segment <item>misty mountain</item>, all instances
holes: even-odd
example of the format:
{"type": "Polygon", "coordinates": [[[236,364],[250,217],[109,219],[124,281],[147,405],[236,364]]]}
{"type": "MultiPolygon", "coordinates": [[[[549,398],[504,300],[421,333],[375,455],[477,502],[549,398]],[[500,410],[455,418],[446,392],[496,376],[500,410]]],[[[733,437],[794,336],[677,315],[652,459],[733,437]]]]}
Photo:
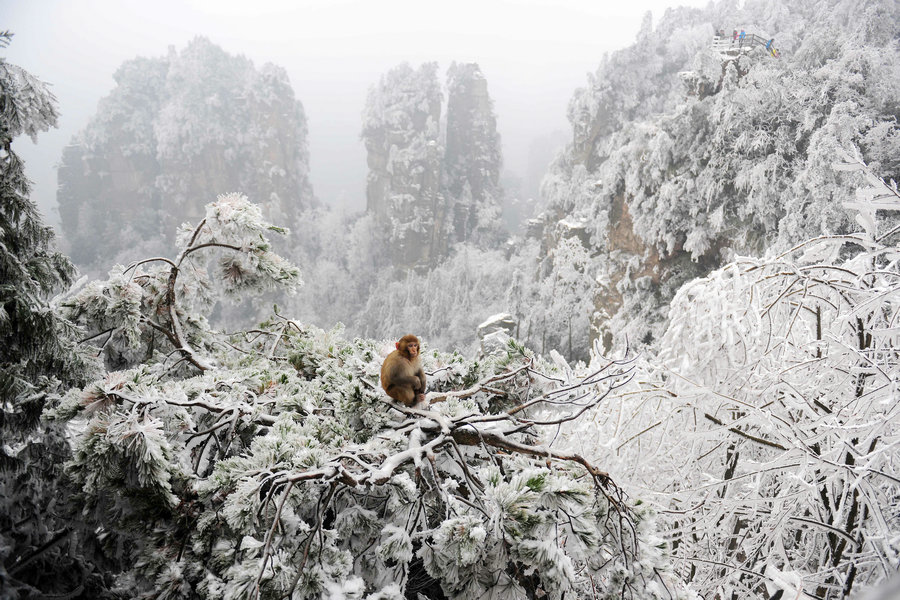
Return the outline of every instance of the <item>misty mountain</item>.
{"type": "MultiPolygon", "coordinates": [[[[708,273],[737,255],[778,251],[814,235],[848,232],[856,226],[840,203],[853,197],[860,178],[835,170],[832,165],[855,152],[886,180],[900,176],[900,138],[897,127],[900,56],[890,23],[897,21],[897,8],[892,2],[833,2],[824,10],[819,2],[800,2],[789,7],[777,2],[718,3],[703,9],[670,9],[655,27],[648,18],[633,45],[606,57],[570,102],[571,141],[542,181],[543,213],[531,222],[525,236],[492,251],[463,243],[452,246],[449,257],[427,272],[381,277],[359,297],[349,296],[341,319],[350,332],[389,337],[391,330],[411,330],[444,347],[473,347],[477,325],[490,316],[509,312],[517,323],[516,336],[542,353],[556,347],[572,358],[585,358],[592,339],[600,338],[607,349],[624,342],[649,344],[665,327],[668,302],[683,283],[708,273]],[[748,38],[746,47],[732,35],[742,29],[748,38]],[[717,43],[716,32],[727,33],[717,43]]],[[[424,200],[404,214],[429,208],[424,200]]]]}
{"type": "Polygon", "coordinates": [[[487,83],[477,64],[452,64],[447,72],[446,101],[437,74],[437,63],[426,63],[415,69],[405,63],[390,70],[371,88],[364,113],[363,139],[366,144],[369,169],[367,180],[367,212],[372,215],[378,228],[386,235],[391,264],[398,268],[434,266],[443,261],[454,245],[471,240],[496,244],[501,238],[499,219],[502,195],[498,180],[502,161],[500,140],[487,83]]]}
{"type": "Polygon", "coordinates": [[[205,38],[197,38],[179,52],[170,47],[167,55],[155,58],[136,58],[125,63],[115,72],[116,87],[100,101],[97,114],[65,150],[59,170],[59,203],[63,233],[73,260],[83,269],[103,272],[115,262],[127,263],[144,254],[164,254],[172,240],[171,235],[181,223],[202,216],[204,206],[219,195],[242,189],[262,206],[267,218],[293,229],[300,224],[302,212],[317,204],[309,180],[306,115],[283,68],[268,63],[257,69],[249,59],[229,54],[205,38]]]}
{"type": "Polygon", "coordinates": [[[516,323],[516,336],[542,353],[556,347],[572,358],[584,358],[592,340],[599,337],[608,349],[619,341],[650,343],[665,328],[667,304],[681,285],[720,266],[738,254],[761,254],[822,233],[842,233],[855,227],[840,203],[853,195],[858,178],[834,170],[831,165],[853,151],[884,178],[898,177],[898,56],[896,36],[888,25],[898,16],[893,3],[873,0],[863,3],[832,0],[824,11],[820,3],[722,2],[703,9],[670,9],[655,27],[648,16],[634,44],[605,58],[569,103],[570,142],[543,178],[541,212],[523,236],[504,243],[500,208],[505,200],[498,178],[503,159],[487,82],[476,65],[453,64],[442,84],[435,63],[397,66],[373,84],[363,113],[362,136],[368,153],[367,210],[363,216],[320,209],[298,216],[314,203],[308,182],[303,112],[282,72],[269,64],[258,73],[246,59],[231,57],[202,39],[164,59],[130,61],[117,72],[118,86],[62,162],[60,202],[65,234],[80,265],[106,265],[126,247],[121,263],[143,254],[130,248],[166,238],[161,230],[195,215],[201,204],[220,192],[239,191],[262,203],[267,217],[294,230],[287,242],[307,284],[295,298],[278,300],[307,321],[327,328],[340,320],[351,334],[391,338],[397,330],[414,331],[442,347],[474,348],[477,325],[492,315],[509,312],[516,323]],[[731,35],[741,29],[749,36],[746,47],[731,35]]]}

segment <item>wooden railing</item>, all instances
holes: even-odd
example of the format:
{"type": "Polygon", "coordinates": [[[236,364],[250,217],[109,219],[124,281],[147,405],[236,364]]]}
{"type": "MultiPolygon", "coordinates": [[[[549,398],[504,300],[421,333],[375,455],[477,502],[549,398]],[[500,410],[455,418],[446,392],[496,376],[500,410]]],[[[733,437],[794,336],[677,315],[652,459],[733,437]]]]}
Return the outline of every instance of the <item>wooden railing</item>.
{"type": "Polygon", "coordinates": [[[761,46],[771,52],[773,50],[769,44],[769,39],[755,34],[745,34],[744,38],[729,36],[714,36],[711,46],[716,51],[727,53],[739,53],[746,52],[755,47],[761,46]]]}

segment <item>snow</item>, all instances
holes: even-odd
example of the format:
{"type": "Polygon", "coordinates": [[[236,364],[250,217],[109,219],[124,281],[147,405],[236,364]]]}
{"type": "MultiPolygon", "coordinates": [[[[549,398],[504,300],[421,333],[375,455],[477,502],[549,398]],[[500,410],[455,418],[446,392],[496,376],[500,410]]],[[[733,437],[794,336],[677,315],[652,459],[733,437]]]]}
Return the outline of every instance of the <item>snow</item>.
{"type": "MultiPolygon", "coordinates": [[[[290,307],[305,311],[303,320],[284,310],[238,335],[223,335],[206,321],[220,292],[243,294],[299,285],[299,270],[273,252],[264,236],[272,230],[259,207],[240,194],[223,195],[204,210],[205,221],[181,229],[173,258],[155,258],[114,269],[106,281],[90,283],[55,305],[92,337],[108,373],[55,399],[46,419],[81,419],[69,471],[86,496],[85,514],[136,543],[123,580],[220,596],[254,589],[276,597],[390,598],[404,595],[413,576],[436,579],[448,597],[523,597],[534,580],[549,597],[594,597],[598,587],[644,599],[826,594],[862,593],[898,567],[900,270],[898,231],[898,55],[893,25],[897,6],[875,0],[858,12],[853,2],[830,0],[829,9],[760,1],[667,12],[654,31],[649,20],[634,46],[608,57],[569,104],[573,142],[554,164],[544,183],[545,213],[531,222],[540,235],[506,248],[493,236],[501,192],[493,178],[500,165],[491,110],[471,120],[467,131],[440,130],[441,89],[434,64],[392,69],[373,90],[366,108],[364,136],[386,162],[369,181],[383,186],[389,220],[310,217],[300,228],[327,250],[303,256],[313,289],[290,307]],[[376,386],[385,345],[357,332],[375,330],[385,340],[412,329],[422,334],[430,399],[445,402],[409,410],[391,403],[376,386]],[[432,268],[391,273],[386,253],[373,242],[383,232],[404,252],[433,230],[442,212],[421,203],[424,177],[441,173],[430,192],[478,223],[432,268]],[[786,49],[778,62],[753,53],[726,59],[708,49],[711,22],[747,20],[757,10],[753,31],[775,31],[786,49]],[[316,329],[304,317],[332,315],[354,303],[354,334],[316,329]],[[471,135],[467,153],[443,165],[455,134],[471,135]],[[713,84],[697,95],[685,95],[679,74],[713,84]],[[609,472],[613,484],[586,476],[583,461],[609,472]],[[193,538],[183,544],[184,511],[190,511],[193,538]],[[180,547],[181,561],[159,560],[180,547]]],[[[174,102],[159,125],[161,157],[193,156],[199,139],[218,140],[223,130],[174,102]]],[[[448,74],[448,96],[484,82],[480,72],[465,64],[448,74]]],[[[202,111],[225,103],[225,93],[208,88],[196,96],[202,111]]],[[[168,81],[178,87],[199,63],[185,60],[168,81]]],[[[192,51],[242,68],[201,42],[192,51]]],[[[21,455],[22,441],[2,448],[21,455]]]]}

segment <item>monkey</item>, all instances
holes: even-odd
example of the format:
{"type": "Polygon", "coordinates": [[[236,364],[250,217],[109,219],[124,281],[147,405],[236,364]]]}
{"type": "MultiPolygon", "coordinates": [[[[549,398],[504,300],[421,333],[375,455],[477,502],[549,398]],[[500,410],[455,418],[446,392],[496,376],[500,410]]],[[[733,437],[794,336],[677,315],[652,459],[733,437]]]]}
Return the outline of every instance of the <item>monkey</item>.
{"type": "Polygon", "coordinates": [[[381,368],[381,384],[386,393],[392,398],[409,407],[424,401],[426,385],[426,379],[424,371],[420,364],[419,355],[420,347],[418,337],[409,334],[404,336],[395,344],[396,349],[387,356],[381,368]]]}

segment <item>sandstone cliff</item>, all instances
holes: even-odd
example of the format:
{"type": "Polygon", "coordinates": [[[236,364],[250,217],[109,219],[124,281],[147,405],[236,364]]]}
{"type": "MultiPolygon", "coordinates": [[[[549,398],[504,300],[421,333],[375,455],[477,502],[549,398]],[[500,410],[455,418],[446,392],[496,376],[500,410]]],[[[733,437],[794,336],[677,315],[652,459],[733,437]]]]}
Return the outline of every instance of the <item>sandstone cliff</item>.
{"type": "Polygon", "coordinates": [[[442,122],[442,90],[438,80],[436,63],[426,63],[416,69],[404,63],[386,73],[370,91],[364,116],[363,136],[368,154],[367,211],[374,216],[380,230],[385,231],[391,263],[399,268],[434,266],[447,257],[451,243],[470,241],[492,244],[499,240],[500,197],[499,173],[502,162],[499,136],[486,81],[476,64],[452,65],[448,73],[446,119],[442,122]]]}
{"type": "Polygon", "coordinates": [[[59,170],[58,200],[64,236],[74,261],[85,270],[105,270],[113,261],[124,262],[156,253],[168,254],[173,233],[181,223],[201,219],[203,207],[221,193],[240,192],[262,205],[267,218],[274,223],[296,229],[302,212],[316,204],[308,176],[307,122],[301,103],[296,99],[284,69],[268,64],[258,69],[245,57],[230,55],[207,40],[199,37],[179,52],[171,47],[166,57],[134,59],[123,64],[114,75],[116,86],[100,103],[97,114],[65,150],[59,170]]]}

